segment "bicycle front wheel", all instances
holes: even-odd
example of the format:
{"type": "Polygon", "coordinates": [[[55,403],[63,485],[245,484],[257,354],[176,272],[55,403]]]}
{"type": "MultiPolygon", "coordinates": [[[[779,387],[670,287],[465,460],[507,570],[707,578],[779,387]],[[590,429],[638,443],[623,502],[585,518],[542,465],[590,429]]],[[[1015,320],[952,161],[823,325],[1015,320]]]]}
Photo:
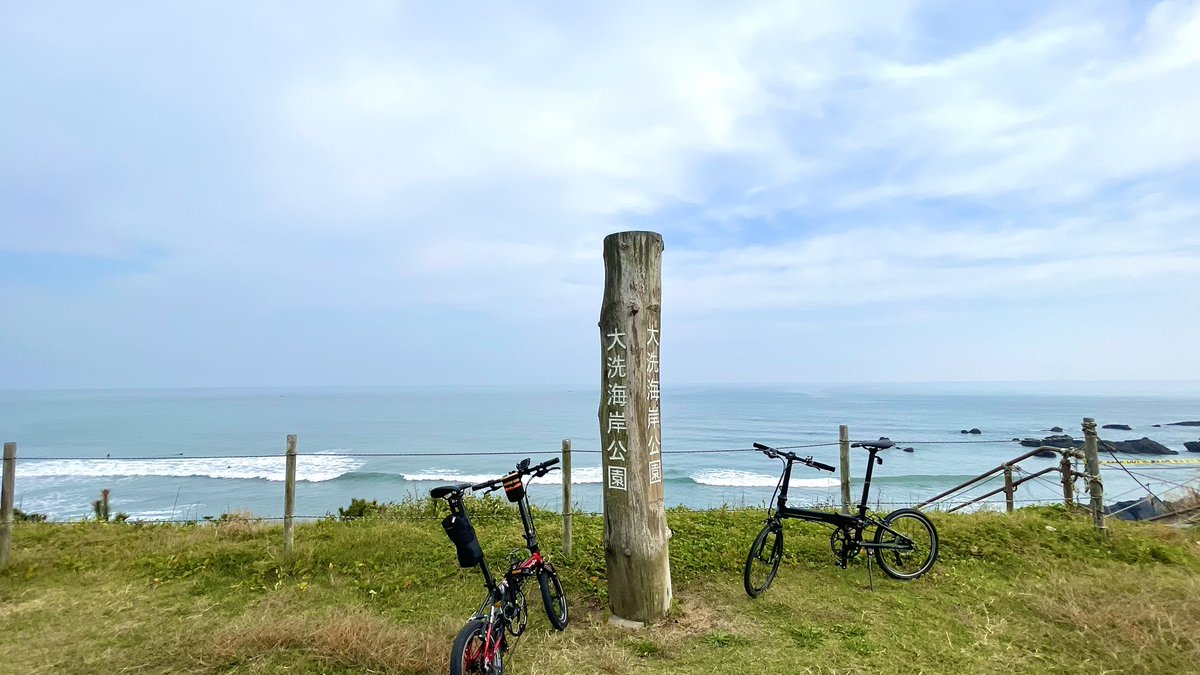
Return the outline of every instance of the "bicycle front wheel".
{"type": "Polygon", "coordinates": [[[914,509],[905,508],[894,511],[885,517],[882,526],[877,526],[874,537],[876,561],[887,575],[897,580],[913,580],[923,575],[931,569],[938,555],[938,537],[933,523],[922,513],[914,509]]]}
{"type": "Polygon", "coordinates": [[[567,603],[561,582],[552,567],[547,564],[538,574],[538,580],[545,609],[551,625],[558,631],[564,630],[567,626],[569,620],[567,603]]]}
{"type": "MultiPolygon", "coordinates": [[[[488,631],[493,628],[483,618],[473,618],[459,632],[452,647],[450,667],[450,675],[503,675],[503,657],[498,644],[492,647],[493,655],[488,654],[488,631]]],[[[497,641],[503,638],[503,629],[491,631],[491,639],[497,641]]]]}
{"type": "Polygon", "coordinates": [[[751,598],[756,598],[770,586],[778,570],[781,561],[783,548],[783,533],[781,524],[769,521],[760,532],[751,547],[744,570],[744,586],[747,593],[751,598]]]}

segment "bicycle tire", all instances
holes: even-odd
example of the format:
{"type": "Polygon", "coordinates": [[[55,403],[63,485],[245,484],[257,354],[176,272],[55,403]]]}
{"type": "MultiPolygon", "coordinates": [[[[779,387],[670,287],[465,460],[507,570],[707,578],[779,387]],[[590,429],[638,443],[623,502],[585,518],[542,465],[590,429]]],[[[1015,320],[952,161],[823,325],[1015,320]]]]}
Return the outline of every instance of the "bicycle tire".
{"type": "Polygon", "coordinates": [[[488,629],[488,623],[482,618],[477,617],[472,619],[461,629],[456,637],[452,648],[450,660],[450,675],[502,675],[504,670],[503,655],[498,655],[498,664],[488,664],[484,662],[482,653],[485,639],[488,629]]]}
{"type": "MultiPolygon", "coordinates": [[[[928,517],[919,511],[909,508],[902,508],[890,513],[884,518],[883,523],[911,540],[914,546],[914,552],[903,552],[892,549],[875,548],[874,553],[876,561],[884,572],[891,578],[905,581],[917,579],[929,571],[937,559],[938,551],[938,538],[936,529],[928,517]],[[907,530],[911,527],[911,535],[907,530]]],[[[876,527],[874,543],[878,545],[896,541],[896,535],[881,527],[876,527]]]]}
{"type": "Polygon", "coordinates": [[[547,565],[538,573],[538,579],[544,606],[548,619],[555,630],[562,631],[567,627],[569,620],[568,606],[561,582],[557,574],[551,566],[547,565]]]}
{"type": "Polygon", "coordinates": [[[783,532],[781,524],[768,522],[760,531],[750,549],[745,566],[743,576],[745,589],[750,598],[756,598],[770,586],[777,573],[782,558],[783,542],[783,532]],[[765,565],[766,572],[760,583],[756,575],[757,562],[765,565]],[[768,559],[762,556],[764,549],[769,545],[771,550],[768,559]]]}

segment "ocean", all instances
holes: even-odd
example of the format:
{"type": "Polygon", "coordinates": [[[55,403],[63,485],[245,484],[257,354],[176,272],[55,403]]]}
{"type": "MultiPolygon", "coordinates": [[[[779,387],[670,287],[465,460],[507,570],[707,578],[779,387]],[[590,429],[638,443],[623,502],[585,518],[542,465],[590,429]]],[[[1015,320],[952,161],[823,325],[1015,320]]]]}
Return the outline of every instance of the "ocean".
{"type": "MultiPolygon", "coordinates": [[[[58,520],[86,517],[103,489],[111,490],[111,509],[141,520],[190,520],[243,510],[268,518],[282,515],[285,437],[294,433],[299,439],[297,515],[316,517],[335,512],[355,498],[394,501],[427,495],[430,488],[451,481],[478,481],[502,475],[524,456],[536,462],[559,455],[562,439],[573,440],[573,500],[578,511],[600,509],[599,387],[504,387],[0,391],[0,440],[18,443],[16,507],[58,520]]],[[[1151,425],[1200,419],[1200,383],[1000,383],[754,386],[665,386],[661,394],[666,505],[701,508],[765,505],[778,481],[780,463],[746,450],[754,441],[776,446],[817,446],[796,450],[836,467],[838,425],[848,424],[852,439],[891,438],[899,443],[876,469],[871,504],[883,510],[921,501],[1025,452],[1012,438],[1043,437],[1056,425],[1080,439],[1082,417],[1133,426],[1133,431],[1102,431],[1107,440],[1125,440],[1147,436],[1181,452],[1176,459],[1200,459],[1200,453],[1186,453],[1182,443],[1200,439],[1200,428],[1151,425]],[[977,427],[981,435],[959,433],[977,427]]],[[[1109,501],[1145,496],[1144,484],[1161,497],[1200,480],[1200,464],[1134,465],[1134,477],[1109,464],[1103,474],[1109,501]]],[[[797,467],[790,491],[796,503],[829,504],[838,501],[837,475],[797,467]]],[[[1062,499],[1056,477],[1027,482],[1017,493],[1018,505],[1062,499]]],[[[533,502],[558,509],[562,479],[553,473],[530,486],[533,502]]],[[[1027,473],[1044,468],[1057,460],[1032,458],[1020,464],[1027,473]]],[[[852,476],[862,477],[865,453],[852,454],[852,476]]],[[[1002,508],[1003,496],[996,496],[985,508],[1002,508]]]]}

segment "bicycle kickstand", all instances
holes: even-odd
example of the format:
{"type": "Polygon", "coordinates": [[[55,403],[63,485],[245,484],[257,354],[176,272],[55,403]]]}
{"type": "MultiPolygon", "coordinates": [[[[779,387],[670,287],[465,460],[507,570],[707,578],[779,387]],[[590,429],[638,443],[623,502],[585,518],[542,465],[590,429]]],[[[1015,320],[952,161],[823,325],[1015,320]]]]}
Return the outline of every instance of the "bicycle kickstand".
{"type": "Polygon", "coordinates": [[[869,589],[872,593],[874,591],[873,584],[873,570],[872,557],[868,551],[867,559],[868,575],[869,585],[869,589]]]}

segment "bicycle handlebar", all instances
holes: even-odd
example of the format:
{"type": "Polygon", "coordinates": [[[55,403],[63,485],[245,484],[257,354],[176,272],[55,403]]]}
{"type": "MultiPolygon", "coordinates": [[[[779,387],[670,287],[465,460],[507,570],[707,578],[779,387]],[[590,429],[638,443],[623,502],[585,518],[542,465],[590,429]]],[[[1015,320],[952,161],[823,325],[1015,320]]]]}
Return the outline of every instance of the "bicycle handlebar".
{"type": "Polygon", "coordinates": [[[799,457],[794,453],[780,450],[758,443],[753,443],[753,447],[771,458],[783,458],[789,461],[801,463],[814,468],[830,472],[836,472],[835,467],[813,460],[812,456],[804,457],[799,457]]]}
{"type": "Polygon", "coordinates": [[[473,485],[469,488],[473,491],[485,490],[489,492],[499,489],[506,480],[514,476],[534,475],[536,477],[540,477],[552,470],[553,465],[558,464],[561,459],[556,457],[534,466],[530,467],[528,457],[517,464],[516,470],[498,478],[473,485]]]}

